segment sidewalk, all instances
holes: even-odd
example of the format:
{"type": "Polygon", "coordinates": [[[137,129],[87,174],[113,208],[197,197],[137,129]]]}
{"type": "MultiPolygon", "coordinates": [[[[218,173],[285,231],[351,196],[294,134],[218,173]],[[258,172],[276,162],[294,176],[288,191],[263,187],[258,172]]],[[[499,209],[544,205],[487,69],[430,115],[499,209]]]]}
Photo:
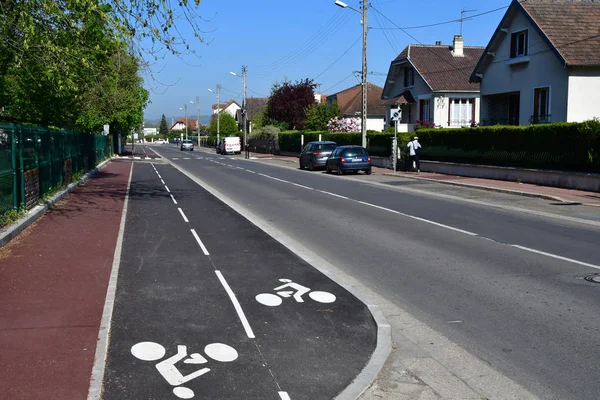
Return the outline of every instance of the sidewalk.
{"type": "Polygon", "coordinates": [[[54,207],[0,251],[0,352],[0,368],[2,375],[0,390],[3,398],[17,400],[24,399],[87,399],[99,330],[130,171],[131,163],[113,161],[54,207]]]}
{"type": "MultiPolygon", "coordinates": [[[[600,193],[577,190],[535,185],[516,182],[448,175],[436,173],[424,172],[419,172],[421,173],[398,171],[395,174],[391,169],[372,167],[373,174],[394,177],[409,178],[480,189],[534,197],[538,197],[565,203],[580,204],[600,207],[600,193]]],[[[293,156],[285,156],[268,154],[250,153],[250,156],[258,159],[277,159],[298,164],[298,158],[293,156]]]]}

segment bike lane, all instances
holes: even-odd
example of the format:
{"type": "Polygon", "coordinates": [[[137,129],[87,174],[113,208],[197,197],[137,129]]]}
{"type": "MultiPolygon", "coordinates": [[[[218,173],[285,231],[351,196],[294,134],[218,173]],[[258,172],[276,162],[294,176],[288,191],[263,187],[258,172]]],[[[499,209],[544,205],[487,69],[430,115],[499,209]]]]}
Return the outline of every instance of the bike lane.
{"type": "MultiPolygon", "coordinates": [[[[315,269],[188,178],[168,165],[156,165],[157,169],[177,199],[178,205],[186,215],[209,254],[205,255],[228,283],[240,304],[252,333],[245,327],[246,341],[255,343],[255,352],[247,355],[249,359],[258,359],[269,372],[278,387],[281,398],[302,399],[331,399],[346,387],[360,373],[376,346],[377,329],[368,308],[351,294],[315,269]]],[[[233,392],[228,396],[210,398],[270,398],[258,392],[255,397],[233,392]]],[[[244,173],[233,168],[231,173],[244,173]]]]}

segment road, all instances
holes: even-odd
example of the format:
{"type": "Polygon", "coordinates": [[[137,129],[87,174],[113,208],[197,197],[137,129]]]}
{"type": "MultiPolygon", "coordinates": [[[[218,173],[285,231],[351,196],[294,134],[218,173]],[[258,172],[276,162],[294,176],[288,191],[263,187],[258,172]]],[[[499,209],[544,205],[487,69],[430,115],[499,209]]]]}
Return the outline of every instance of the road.
{"type": "Polygon", "coordinates": [[[132,172],[106,367],[104,371],[103,399],[167,399],[171,398],[252,399],[329,399],[343,391],[361,371],[375,350],[377,330],[369,310],[359,300],[253,225],[171,166],[153,161],[135,163],[132,172]]]}
{"type": "MultiPolygon", "coordinates": [[[[501,393],[507,384],[505,393],[525,393],[542,398],[573,399],[595,399],[600,390],[596,352],[600,322],[596,316],[599,286],[584,279],[600,269],[600,226],[597,209],[558,209],[547,201],[457,188],[428,191],[412,181],[388,177],[359,175],[341,177],[299,170],[294,166],[204,152],[182,153],[172,146],[152,146],[172,163],[270,227],[296,246],[319,257],[361,286],[362,290],[382,305],[394,330],[394,339],[404,352],[421,351],[423,355],[409,358],[429,357],[443,364],[445,370],[479,393],[501,393]],[[495,389],[490,375],[498,372],[502,384],[495,389]],[[448,346],[441,346],[429,337],[436,337],[448,346]],[[446,354],[449,347],[461,354],[446,354]],[[400,314],[411,319],[397,320],[400,314]]],[[[399,362],[407,362],[407,355],[397,355],[399,362]]]]}

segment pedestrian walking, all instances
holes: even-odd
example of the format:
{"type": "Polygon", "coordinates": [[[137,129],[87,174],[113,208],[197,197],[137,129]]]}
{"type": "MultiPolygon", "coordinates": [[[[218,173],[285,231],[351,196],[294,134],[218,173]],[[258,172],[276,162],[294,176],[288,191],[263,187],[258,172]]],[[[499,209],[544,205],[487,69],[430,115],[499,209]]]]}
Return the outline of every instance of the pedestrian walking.
{"type": "Polygon", "coordinates": [[[409,150],[409,156],[412,166],[412,168],[417,170],[417,172],[421,172],[420,171],[419,152],[420,152],[421,146],[419,142],[418,141],[418,137],[414,136],[413,140],[410,141],[407,146],[409,150]]]}

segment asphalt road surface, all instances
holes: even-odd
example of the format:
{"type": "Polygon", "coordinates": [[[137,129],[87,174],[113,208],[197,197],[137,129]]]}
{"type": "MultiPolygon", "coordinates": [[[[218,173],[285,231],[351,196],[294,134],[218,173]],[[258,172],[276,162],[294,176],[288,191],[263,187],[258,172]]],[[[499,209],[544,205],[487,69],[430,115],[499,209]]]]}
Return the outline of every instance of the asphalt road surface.
{"type": "Polygon", "coordinates": [[[201,180],[357,280],[367,289],[410,314],[492,368],[541,398],[572,399],[596,399],[600,390],[597,350],[599,342],[600,321],[597,317],[600,285],[583,279],[600,271],[600,227],[597,210],[585,209],[552,212],[548,200],[528,199],[526,204],[517,197],[453,188],[451,194],[429,193],[406,180],[362,175],[341,177],[298,170],[296,166],[285,167],[258,160],[245,160],[239,156],[221,156],[205,151],[183,153],[173,146],[153,146],[155,150],[171,162],[201,180]]]}
{"type": "Polygon", "coordinates": [[[367,363],[376,345],[377,333],[376,326],[368,308],[347,291],[319,272],[171,166],[149,161],[134,163],[103,388],[103,399],[330,399],[347,387],[367,363]]]}

